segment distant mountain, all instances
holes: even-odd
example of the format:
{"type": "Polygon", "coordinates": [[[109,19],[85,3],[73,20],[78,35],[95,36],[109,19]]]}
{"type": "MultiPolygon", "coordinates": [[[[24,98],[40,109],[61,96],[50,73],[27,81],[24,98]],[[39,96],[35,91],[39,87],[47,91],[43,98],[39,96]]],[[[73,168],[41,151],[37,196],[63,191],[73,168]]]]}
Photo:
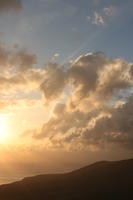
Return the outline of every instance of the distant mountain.
{"type": "Polygon", "coordinates": [[[128,160],[111,162],[102,161],[69,173],[63,174],[59,174],[41,175],[33,177],[25,178],[21,181],[6,185],[0,186],[0,200],[116,200],[121,199],[128,200],[133,199],[133,159],[128,160]]]}

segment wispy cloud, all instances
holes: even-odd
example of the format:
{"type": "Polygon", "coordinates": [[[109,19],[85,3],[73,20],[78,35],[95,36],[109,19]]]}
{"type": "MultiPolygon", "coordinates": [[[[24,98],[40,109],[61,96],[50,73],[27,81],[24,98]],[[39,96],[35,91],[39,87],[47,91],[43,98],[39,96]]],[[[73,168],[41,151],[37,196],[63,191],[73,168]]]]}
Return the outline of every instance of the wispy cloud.
{"type": "Polygon", "coordinates": [[[112,16],[116,14],[117,10],[118,9],[114,6],[108,6],[110,7],[105,7],[104,6],[103,11],[106,16],[112,16]]]}
{"type": "Polygon", "coordinates": [[[105,26],[103,25],[107,24],[110,19],[111,18],[115,16],[117,12],[117,10],[116,6],[110,5],[112,6],[105,7],[101,9],[98,11],[94,11],[93,15],[87,16],[87,21],[94,25],[101,26],[105,26]]]}
{"type": "Polygon", "coordinates": [[[94,18],[92,22],[92,24],[98,25],[102,25],[103,27],[104,24],[104,20],[103,16],[98,13],[99,12],[94,12],[94,18]]]}

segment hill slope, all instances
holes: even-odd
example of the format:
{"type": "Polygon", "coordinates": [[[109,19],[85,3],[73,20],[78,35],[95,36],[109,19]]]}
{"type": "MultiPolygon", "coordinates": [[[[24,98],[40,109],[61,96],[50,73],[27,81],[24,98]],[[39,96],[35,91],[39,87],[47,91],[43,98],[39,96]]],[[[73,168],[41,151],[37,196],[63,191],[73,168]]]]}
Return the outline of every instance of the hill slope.
{"type": "Polygon", "coordinates": [[[129,199],[133,199],[133,159],[121,161],[111,162],[99,162],[72,172],[64,174],[42,175],[39,176],[26,178],[21,181],[6,185],[0,186],[0,200],[80,200],[91,200],[100,199],[104,200],[125,199],[125,200],[129,199]]]}

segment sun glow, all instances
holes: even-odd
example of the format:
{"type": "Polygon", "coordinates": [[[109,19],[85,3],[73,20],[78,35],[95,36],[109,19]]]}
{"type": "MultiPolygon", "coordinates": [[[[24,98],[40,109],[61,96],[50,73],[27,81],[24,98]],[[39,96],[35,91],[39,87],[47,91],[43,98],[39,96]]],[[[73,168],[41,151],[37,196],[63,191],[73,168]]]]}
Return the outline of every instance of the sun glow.
{"type": "Polygon", "coordinates": [[[8,130],[5,118],[4,117],[0,117],[0,143],[6,140],[6,139],[8,135],[8,130]]]}

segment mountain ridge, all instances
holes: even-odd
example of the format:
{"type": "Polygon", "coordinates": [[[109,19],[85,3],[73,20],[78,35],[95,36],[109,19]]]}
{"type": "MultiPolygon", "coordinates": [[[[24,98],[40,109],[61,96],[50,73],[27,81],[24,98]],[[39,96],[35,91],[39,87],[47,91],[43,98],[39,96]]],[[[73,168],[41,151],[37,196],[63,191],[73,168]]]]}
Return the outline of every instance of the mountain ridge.
{"type": "Polygon", "coordinates": [[[58,174],[49,174],[39,175],[32,177],[27,177],[20,181],[15,182],[10,184],[0,185],[0,200],[36,200],[40,199],[53,200],[77,200],[82,199],[86,200],[90,199],[92,200],[99,199],[126,199],[133,198],[133,159],[127,159],[129,160],[115,161],[103,161],[97,162],[88,166],[66,173],[58,174]]]}

